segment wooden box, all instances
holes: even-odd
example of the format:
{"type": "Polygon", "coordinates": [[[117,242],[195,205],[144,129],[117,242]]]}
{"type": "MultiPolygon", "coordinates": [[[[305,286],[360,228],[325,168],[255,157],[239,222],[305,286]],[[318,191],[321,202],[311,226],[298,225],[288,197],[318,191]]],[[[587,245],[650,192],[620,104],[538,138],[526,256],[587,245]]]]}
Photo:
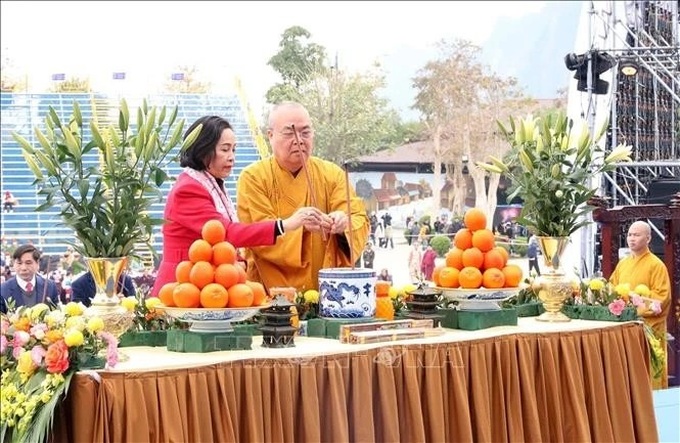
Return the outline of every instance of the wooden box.
{"type": "MultiPolygon", "coordinates": [[[[354,333],[377,331],[381,330],[412,329],[416,328],[421,329],[434,329],[434,321],[431,319],[400,319],[388,321],[380,319],[376,321],[355,323],[353,324],[345,324],[340,326],[339,339],[341,343],[347,343],[352,342],[351,336],[354,333]]],[[[363,342],[369,342],[367,339],[363,342]]],[[[385,339],[381,341],[389,341],[385,339]]]]}
{"type": "Polygon", "coordinates": [[[337,319],[315,318],[307,320],[307,336],[312,337],[339,339],[340,335],[340,330],[343,325],[347,325],[363,323],[369,323],[383,320],[379,319],[366,318],[352,319],[337,319]]]}

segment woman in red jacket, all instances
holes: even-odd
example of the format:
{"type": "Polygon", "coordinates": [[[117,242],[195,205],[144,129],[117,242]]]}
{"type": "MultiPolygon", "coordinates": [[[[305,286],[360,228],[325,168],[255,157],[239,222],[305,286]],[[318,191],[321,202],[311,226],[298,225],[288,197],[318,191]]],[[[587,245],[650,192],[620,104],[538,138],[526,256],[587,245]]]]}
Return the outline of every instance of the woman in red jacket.
{"type": "Polygon", "coordinates": [[[226,231],[226,239],[236,247],[268,246],[275,244],[276,238],[286,232],[305,226],[313,226],[321,223],[323,214],[315,207],[305,207],[298,209],[290,218],[244,224],[238,222],[234,206],[224,187],[224,180],[231,172],[234,165],[236,144],[235,135],[229,122],[218,116],[205,116],[200,118],[189,127],[185,134],[185,138],[199,125],[203,125],[197,139],[180,155],[180,165],[185,169],[179,175],[167,198],[164,214],[165,223],[162,228],[163,242],[163,256],[151,295],[157,295],[162,286],[175,280],[175,269],[180,262],[188,259],[189,248],[194,241],[201,238],[202,227],[207,221],[215,219],[223,221],[226,231]]]}

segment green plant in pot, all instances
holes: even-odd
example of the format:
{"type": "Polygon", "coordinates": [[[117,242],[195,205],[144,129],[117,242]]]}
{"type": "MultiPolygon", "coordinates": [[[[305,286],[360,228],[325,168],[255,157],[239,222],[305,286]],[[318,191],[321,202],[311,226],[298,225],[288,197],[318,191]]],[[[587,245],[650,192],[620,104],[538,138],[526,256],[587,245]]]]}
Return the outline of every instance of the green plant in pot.
{"type": "Polygon", "coordinates": [[[563,114],[550,114],[544,117],[511,119],[509,129],[499,122],[500,131],[510,144],[512,148],[505,160],[490,156],[490,163],[476,162],[477,166],[491,173],[503,174],[510,179],[514,191],[508,197],[508,201],[519,195],[523,201],[523,207],[517,221],[536,234],[548,269],[542,277],[543,287],[538,293],[547,311],[538,319],[548,321],[569,321],[559,312],[565,299],[571,295],[571,285],[560,268],[561,258],[568,243],[570,235],[590,222],[586,216],[595,208],[587,203],[595,196],[597,189],[590,184],[591,177],[614,169],[619,162],[630,161],[631,147],[620,145],[606,156],[598,144],[608,126],[606,122],[594,137],[585,122],[581,122],[580,129],[574,130],[574,121],[563,114]]]}
{"type": "MultiPolygon", "coordinates": [[[[14,132],[13,136],[21,146],[26,163],[35,176],[35,184],[41,186],[39,193],[45,200],[35,211],[46,211],[56,206],[59,210],[61,223],[74,231],[76,241],[69,244],[85,258],[97,286],[96,298],[100,303],[119,304],[114,290],[119,276],[126,266],[128,258],[135,255],[134,247],[139,244],[150,246],[153,227],[162,223],[162,219],[153,217],[149,212],[151,205],[163,198],[159,187],[169,178],[164,170],[174,158],[170,153],[180,143],[185,123],[183,119],[177,120],[178,107],[171,109],[150,107],[145,100],[136,112],[136,125],[132,125],[127,103],[123,98],[120,102],[117,124],[101,122],[94,117],[88,122],[84,122],[79,104],[74,101],[71,115],[67,120],[60,118],[54,108],[50,107],[46,116],[44,128],[34,127],[34,143],[14,132]]],[[[200,131],[200,126],[184,141],[182,149],[193,141],[200,131]]],[[[98,116],[94,108],[91,115],[98,116]]]]}

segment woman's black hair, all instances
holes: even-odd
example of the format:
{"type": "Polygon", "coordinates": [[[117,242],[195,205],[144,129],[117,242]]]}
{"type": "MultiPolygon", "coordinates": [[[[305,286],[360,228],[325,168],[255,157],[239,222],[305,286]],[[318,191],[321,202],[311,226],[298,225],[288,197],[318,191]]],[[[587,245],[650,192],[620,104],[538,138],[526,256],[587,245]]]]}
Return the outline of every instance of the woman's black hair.
{"type": "Polygon", "coordinates": [[[217,116],[203,116],[194,122],[187,130],[184,135],[184,139],[199,125],[203,126],[198,136],[194,141],[180,156],[180,167],[190,167],[190,168],[201,171],[206,169],[215,155],[215,148],[225,129],[233,129],[230,123],[224,118],[217,116]]]}

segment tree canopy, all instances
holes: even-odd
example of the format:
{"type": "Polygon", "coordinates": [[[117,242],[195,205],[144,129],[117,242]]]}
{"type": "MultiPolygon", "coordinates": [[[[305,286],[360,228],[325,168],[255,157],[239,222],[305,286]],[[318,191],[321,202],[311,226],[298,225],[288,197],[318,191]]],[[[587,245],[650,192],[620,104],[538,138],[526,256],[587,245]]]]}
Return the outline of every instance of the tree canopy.
{"type": "Polygon", "coordinates": [[[419,137],[422,132],[417,123],[402,124],[398,113],[389,107],[388,100],[379,94],[385,85],[384,76],[378,65],[366,72],[354,73],[341,69],[336,58],[333,66],[327,63],[324,47],[309,41],[311,34],[303,28],[297,26],[288,29],[283,33],[279,52],[271,58],[269,64],[281,75],[282,81],[270,88],[267,94],[267,101],[272,104],[290,100],[303,104],[310,113],[315,131],[315,155],[339,163],[385,148],[391,147],[419,137]]]}
{"type": "MultiPolygon", "coordinates": [[[[438,43],[440,58],[426,63],[412,82],[418,93],[413,108],[420,111],[427,125],[435,147],[435,175],[441,169],[439,164],[444,163],[447,174],[446,179],[453,183],[453,195],[447,206],[456,214],[463,214],[468,181],[464,178],[464,170],[468,172],[475,187],[475,206],[486,209],[488,215],[492,215],[495,209],[499,176],[488,178],[485,172],[472,167],[475,162],[485,160],[488,155],[502,156],[509,148],[496,131],[496,121],[506,118],[510,115],[527,110],[532,103],[524,94],[515,78],[498,75],[480,62],[481,48],[467,41],[458,39],[452,42],[442,41],[438,43]]],[[[439,199],[437,181],[435,176],[435,206],[438,210],[439,199]]]]}
{"type": "Polygon", "coordinates": [[[278,52],[268,60],[268,65],[280,74],[282,82],[274,85],[266,92],[266,98],[269,103],[276,103],[287,100],[294,100],[300,87],[307,82],[313,74],[326,69],[325,63],[326,55],[324,47],[310,41],[311,35],[307,30],[299,26],[294,26],[285,30],[282,34],[278,52]]]}

